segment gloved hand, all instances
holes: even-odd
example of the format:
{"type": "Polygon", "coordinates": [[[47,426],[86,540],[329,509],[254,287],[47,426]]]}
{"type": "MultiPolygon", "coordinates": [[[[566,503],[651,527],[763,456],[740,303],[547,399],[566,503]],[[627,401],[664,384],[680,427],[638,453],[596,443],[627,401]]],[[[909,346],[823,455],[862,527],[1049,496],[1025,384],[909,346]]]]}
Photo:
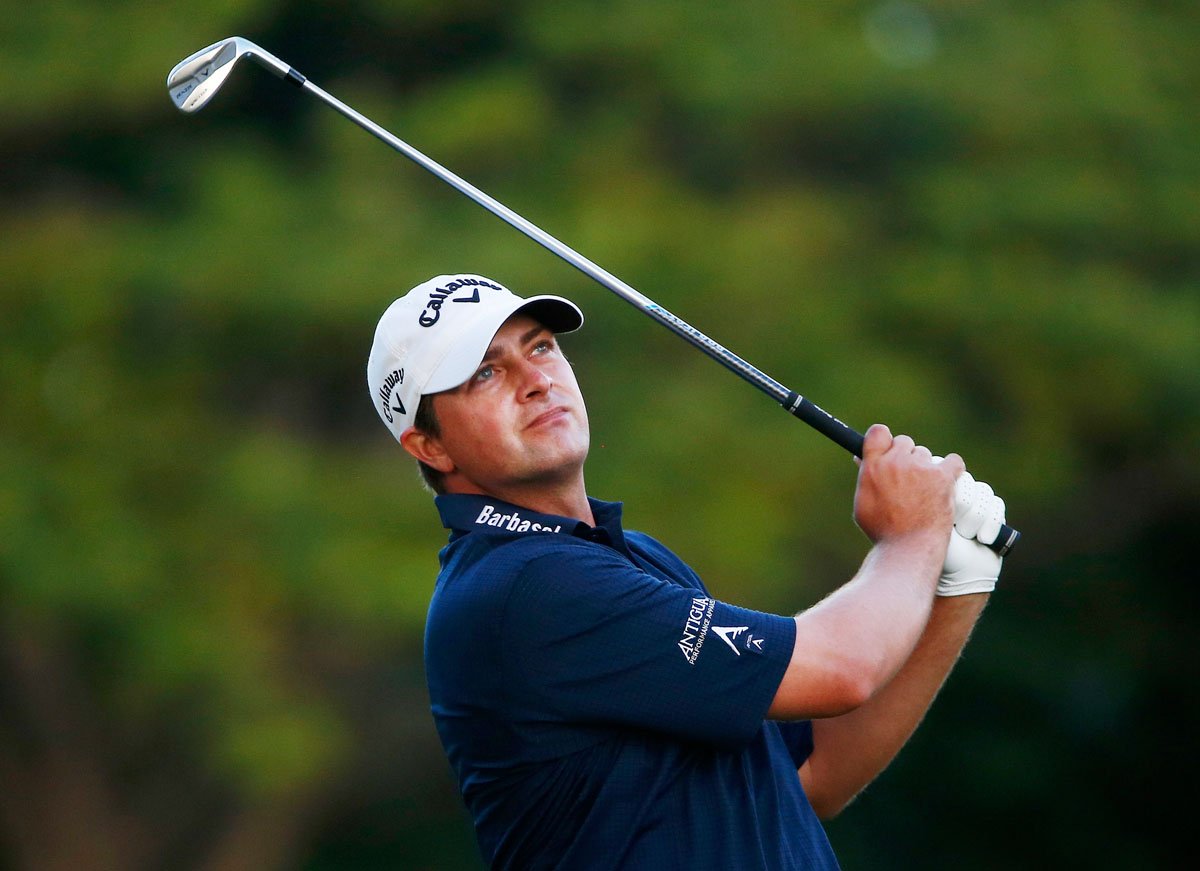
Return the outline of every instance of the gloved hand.
{"type": "Polygon", "coordinates": [[[1005,503],[986,483],[977,481],[965,470],[955,482],[955,521],[946,558],[936,591],[937,596],[954,596],[993,591],[1002,567],[1002,558],[985,545],[994,541],[1005,519],[1005,503]]]}

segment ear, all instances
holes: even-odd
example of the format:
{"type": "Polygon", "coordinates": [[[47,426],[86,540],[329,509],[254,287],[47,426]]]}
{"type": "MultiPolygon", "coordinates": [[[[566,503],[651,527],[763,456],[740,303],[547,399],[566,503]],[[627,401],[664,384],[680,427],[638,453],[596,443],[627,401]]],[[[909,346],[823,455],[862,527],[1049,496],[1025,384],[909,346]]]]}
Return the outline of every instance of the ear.
{"type": "Polygon", "coordinates": [[[414,427],[410,427],[401,434],[400,442],[405,451],[418,460],[444,474],[452,472],[455,468],[455,464],[444,449],[439,439],[414,427]]]}

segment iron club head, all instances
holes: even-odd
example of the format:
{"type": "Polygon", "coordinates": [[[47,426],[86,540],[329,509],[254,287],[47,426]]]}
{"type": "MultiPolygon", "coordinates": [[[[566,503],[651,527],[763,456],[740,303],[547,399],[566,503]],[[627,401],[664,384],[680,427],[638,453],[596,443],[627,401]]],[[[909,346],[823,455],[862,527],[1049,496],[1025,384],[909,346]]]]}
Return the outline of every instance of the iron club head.
{"type": "Polygon", "coordinates": [[[221,40],[191,55],[178,63],[167,76],[167,87],[173,102],[182,112],[193,113],[204,107],[220,88],[238,61],[243,57],[250,57],[280,77],[287,76],[290,69],[287,65],[249,40],[236,36],[221,40]]]}

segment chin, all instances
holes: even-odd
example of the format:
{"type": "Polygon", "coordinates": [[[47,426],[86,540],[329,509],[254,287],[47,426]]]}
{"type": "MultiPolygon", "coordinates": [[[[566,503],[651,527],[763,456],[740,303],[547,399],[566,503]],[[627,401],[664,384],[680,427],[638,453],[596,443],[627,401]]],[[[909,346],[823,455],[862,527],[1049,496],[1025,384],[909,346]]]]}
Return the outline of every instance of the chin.
{"type": "Polygon", "coordinates": [[[583,468],[587,453],[586,445],[581,451],[566,456],[560,455],[537,463],[530,469],[529,480],[550,483],[561,483],[582,475],[583,468]]]}

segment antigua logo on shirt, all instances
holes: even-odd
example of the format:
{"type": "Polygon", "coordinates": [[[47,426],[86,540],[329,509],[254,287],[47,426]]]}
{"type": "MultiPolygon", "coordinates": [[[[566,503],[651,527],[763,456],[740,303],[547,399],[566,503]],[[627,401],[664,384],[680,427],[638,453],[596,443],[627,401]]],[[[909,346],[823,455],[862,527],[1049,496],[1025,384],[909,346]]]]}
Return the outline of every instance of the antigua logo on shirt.
{"type": "Polygon", "coordinates": [[[712,632],[724,642],[736,656],[740,657],[742,649],[752,652],[763,653],[764,638],[755,636],[748,626],[719,626],[711,624],[716,601],[706,597],[694,597],[691,602],[682,635],[677,644],[689,665],[694,665],[698,659],[708,632],[712,632]]]}
{"type": "Polygon", "coordinates": [[[700,654],[715,608],[715,600],[705,597],[694,597],[690,606],[682,635],[677,644],[689,665],[694,665],[700,654]]]}
{"type": "MultiPolygon", "coordinates": [[[[738,656],[742,655],[735,642],[743,632],[748,632],[749,627],[745,626],[732,627],[710,626],[711,631],[717,634],[730,648],[738,656]]],[[[764,639],[755,637],[752,633],[748,633],[744,640],[745,649],[761,651],[764,639]]]]}

